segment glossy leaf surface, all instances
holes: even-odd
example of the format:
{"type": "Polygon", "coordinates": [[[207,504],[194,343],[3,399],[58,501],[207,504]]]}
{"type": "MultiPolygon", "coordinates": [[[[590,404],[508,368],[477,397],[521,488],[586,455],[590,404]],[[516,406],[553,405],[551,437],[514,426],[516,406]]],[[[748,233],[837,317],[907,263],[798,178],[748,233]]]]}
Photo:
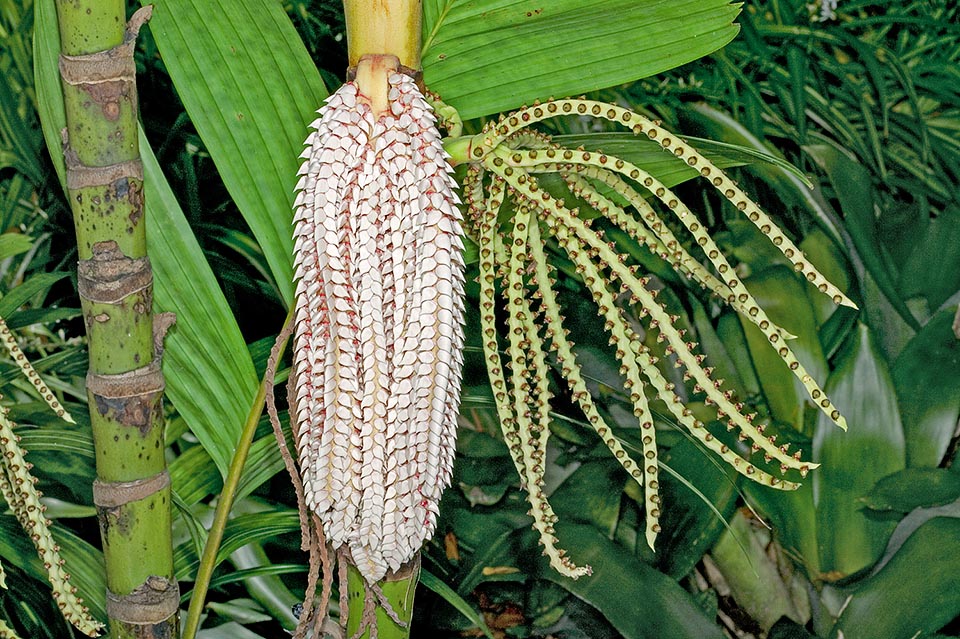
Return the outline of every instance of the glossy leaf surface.
{"type": "Polygon", "coordinates": [[[309,124],[327,94],[319,73],[280,4],[266,0],[237,3],[214,0],[168,0],[156,5],[150,26],[164,62],[191,119],[200,134],[226,186],[262,248],[276,284],[288,305],[292,299],[292,207],[300,154],[309,124]]]}
{"type": "Polygon", "coordinates": [[[622,547],[606,538],[593,526],[560,522],[557,528],[559,537],[567,547],[578,549],[574,556],[577,561],[591,564],[594,575],[575,581],[562,577],[541,561],[540,576],[558,584],[596,608],[628,639],[660,639],[665,636],[680,639],[718,639],[723,636],[721,631],[695,602],[692,597],[671,579],[638,559],[622,547]]]}
{"type": "Polygon", "coordinates": [[[587,3],[577,0],[553,0],[544,3],[527,0],[487,0],[479,3],[462,0],[427,0],[424,4],[422,61],[425,83],[468,119],[513,109],[539,98],[564,97],[633,81],[683,64],[722,47],[737,34],[733,21],[740,9],[726,0],[603,0],[587,3]],[[631,45],[625,48],[624,37],[631,38],[631,45]]]}
{"type": "Polygon", "coordinates": [[[892,374],[902,415],[907,447],[907,459],[910,466],[938,466],[946,453],[960,414],[960,342],[952,327],[956,310],[955,305],[936,313],[917,335],[905,347],[892,367],[892,374]]]}
{"type": "Polygon", "coordinates": [[[893,522],[875,518],[864,512],[861,500],[881,478],[903,468],[905,463],[905,446],[895,392],[886,364],[878,351],[868,328],[861,324],[851,336],[846,349],[839,357],[838,366],[829,378],[825,390],[848,420],[849,430],[845,432],[835,427],[828,419],[818,417],[813,443],[813,458],[822,465],[811,475],[817,509],[817,528],[822,570],[837,578],[848,575],[869,566],[879,557],[893,528],[893,522]]]}
{"type": "Polygon", "coordinates": [[[956,589],[956,575],[960,568],[955,554],[944,555],[944,549],[960,547],[960,519],[953,517],[938,517],[928,521],[913,533],[887,565],[853,592],[853,596],[830,635],[831,639],[900,639],[937,631],[960,612],[960,589],[956,589]]]}

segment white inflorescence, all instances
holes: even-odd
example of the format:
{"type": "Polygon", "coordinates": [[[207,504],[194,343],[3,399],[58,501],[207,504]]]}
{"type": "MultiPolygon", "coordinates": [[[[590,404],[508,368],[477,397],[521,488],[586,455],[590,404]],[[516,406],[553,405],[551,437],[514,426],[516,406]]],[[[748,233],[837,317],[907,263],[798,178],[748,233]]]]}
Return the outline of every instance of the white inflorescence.
{"type": "Polygon", "coordinates": [[[377,117],[354,81],[346,84],[329,98],[305,143],[294,220],[296,299],[294,370],[296,377],[296,437],[307,505],[322,519],[327,540],[336,548],[348,547],[359,571],[371,583],[410,560],[434,531],[441,492],[449,483],[454,455],[463,343],[463,270],[460,216],[451,173],[431,109],[410,77],[394,72],[389,77],[388,110],[377,117]]]}

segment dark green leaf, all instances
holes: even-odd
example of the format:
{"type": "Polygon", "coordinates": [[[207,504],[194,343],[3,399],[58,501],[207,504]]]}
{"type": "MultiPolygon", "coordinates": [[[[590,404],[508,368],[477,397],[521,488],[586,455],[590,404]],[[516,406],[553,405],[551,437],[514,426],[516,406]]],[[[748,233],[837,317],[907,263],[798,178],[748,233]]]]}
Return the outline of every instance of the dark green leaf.
{"type": "MultiPolygon", "coordinates": [[[[567,148],[577,148],[581,146],[588,151],[600,151],[635,164],[655,176],[669,188],[675,185],[698,176],[698,172],[673,154],[664,151],[662,147],[644,136],[640,137],[627,132],[616,133],[566,134],[553,136],[553,142],[567,148]]],[[[693,145],[720,168],[727,168],[758,160],[759,158],[745,149],[701,139],[685,137],[686,141],[693,145]]]]}
{"type": "Polygon", "coordinates": [[[802,626],[786,618],[782,618],[771,628],[767,636],[768,639],[816,639],[815,635],[811,634],[802,626]]]}
{"type": "Polygon", "coordinates": [[[480,614],[475,610],[455,591],[439,578],[427,570],[422,568],[420,575],[420,583],[425,587],[437,594],[455,608],[481,630],[485,636],[493,639],[493,636],[480,614]]]}
{"type": "Polygon", "coordinates": [[[906,639],[924,633],[934,633],[960,613],[960,590],[956,586],[957,575],[960,570],[960,560],[956,553],[944,551],[960,547],[960,519],[953,517],[938,517],[928,521],[916,530],[887,564],[855,590],[830,636],[835,639],[906,639]]]}
{"type": "Polygon", "coordinates": [[[51,596],[49,584],[37,580],[8,564],[5,567],[5,588],[0,588],[0,617],[16,632],[18,637],[28,637],[32,639],[60,639],[74,635],[69,629],[70,625],[59,613],[51,596]]]}
{"type": "MultiPolygon", "coordinates": [[[[3,165],[15,167],[38,186],[43,183],[43,170],[37,151],[40,145],[39,135],[30,120],[31,116],[25,116],[25,109],[19,108],[24,87],[15,87],[12,81],[13,72],[5,62],[5,80],[0,87],[0,138],[5,144],[3,165]]],[[[14,29],[30,23],[27,19],[20,21],[19,10],[12,10],[5,7],[4,11],[6,20],[12,20],[14,29]]],[[[14,43],[14,37],[4,28],[3,40],[4,48],[14,43]]],[[[25,49],[24,42],[29,42],[29,31],[24,29],[23,38],[17,38],[16,44],[25,49]]]]}
{"type": "Polygon", "coordinates": [[[459,432],[457,442],[458,452],[465,456],[478,458],[509,457],[509,452],[507,446],[501,438],[491,436],[487,434],[466,428],[459,432]]]}
{"type": "Polygon", "coordinates": [[[884,261],[875,223],[875,204],[872,184],[868,170],[862,165],[834,146],[826,145],[813,145],[804,148],[816,159],[828,176],[835,189],[844,217],[845,224],[856,251],[879,288],[892,306],[911,327],[918,331],[919,325],[896,289],[895,278],[884,261]]]}
{"type": "Polygon", "coordinates": [[[596,608],[627,639],[719,639],[724,636],[721,631],[694,601],[692,597],[668,577],[640,561],[628,550],[611,541],[592,526],[561,521],[557,526],[558,535],[563,545],[571,550],[570,557],[579,564],[590,564],[593,569],[593,575],[574,580],[564,577],[552,570],[542,557],[538,562],[540,576],[558,584],[596,608]]]}
{"type": "Polygon", "coordinates": [[[0,316],[5,318],[11,315],[21,306],[33,298],[46,292],[51,286],[70,274],[65,272],[58,273],[38,273],[7,293],[0,301],[0,316]]]}
{"type": "MultiPolygon", "coordinates": [[[[287,629],[291,630],[296,628],[297,620],[293,613],[292,607],[302,599],[293,594],[280,578],[280,572],[270,572],[275,567],[260,543],[251,543],[233,552],[230,557],[230,561],[238,570],[227,575],[232,576],[238,573],[248,573],[244,579],[244,586],[249,594],[256,601],[287,629]]],[[[307,566],[288,566],[286,572],[306,572],[307,566]]]]}
{"type": "MultiPolygon", "coordinates": [[[[749,170],[775,189],[778,195],[786,202],[792,203],[805,209],[834,242],[841,243],[841,235],[835,215],[830,207],[817,192],[811,189],[808,180],[801,179],[793,172],[763,162],[752,164],[749,170]]],[[[761,152],[781,155],[734,118],[705,104],[693,104],[686,114],[712,138],[755,149],[761,152]]]]}
{"type": "MultiPolygon", "coordinates": [[[[746,280],[745,284],[772,321],[798,337],[788,345],[811,376],[823,384],[828,369],[820,345],[816,322],[806,294],[806,284],[787,267],[777,266],[757,273],[746,280]]],[[[802,430],[804,423],[804,410],[810,401],[807,391],[782,360],[759,329],[752,322],[740,317],[758,377],[772,415],[776,419],[790,424],[798,430],[802,430]]]]}
{"type": "Polygon", "coordinates": [[[711,556],[729,586],[731,595],[740,607],[763,628],[769,628],[782,616],[800,619],[801,614],[792,596],[789,579],[782,576],[775,556],[769,555],[770,532],[754,524],[741,512],[732,518],[731,529],[725,532],[711,552],[711,556]]]}
{"type": "Polygon", "coordinates": [[[150,27],[166,66],[189,115],[215,163],[224,183],[260,244],[275,281],[288,305],[292,300],[292,207],[300,154],[308,125],[327,94],[319,73],[280,3],[270,0],[253,0],[237,3],[214,0],[166,0],[156,5],[150,27]]]}
{"type": "Polygon", "coordinates": [[[94,449],[89,427],[71,427],[45,426],[41,428],[18,428],[17,432],[21,437],[21,446],[28,452],[28,461],[36,466],[35,473],[38,477],[55,481],[64,485],[78,498],[87,503],[93,503],[92,485],[96,475],[94,465],[94,449]]]}
{"type": "MultiPolygon", "coordinates": [[[[66,569],[71,576],[71,580],[95,618],[105,621],[105,590],[103,557],[100,551],[87,543],[62,526],[53,525],[52,530],[53,534],[61,548],[61,554],[66,562],[66,569]]],[[[22,569],[38,580],[46,582],[46,573],[30,540],[22,530],[14,517],[0,514],[0,555],[8,562],[22,569]]]]}
{"type": "Polygon", "coordinates": [[[906,440],[907,461],[910,466],[938,466],[944,457],[960,416],[960,341],[952,328],[956,306],[937,312],[927,324],[905,347],[892,367],[892,374],[902,416],[906,440]]]}
{"type": "Polygon", "coordinates": [[[459,481],[456,485],[462,493],[471,506],[492,506],[498,503],[502,499],[509,489],[513,482],[511,481],[490,485],[477,485],[459,481]]]}
{"type": "MultiPolygon", "coordinates": [[[[216,564],[221,563],[233,552],[254,541],[263,541],[283,534],[300,530],[299,517],[297,512],[293,510],[278,511],[272,512],[261,512],[234,517],[226,526],[223,539],[218,552],[216,564]]],[[[174,562],[178,578],[193,579],[199,560],[190,543],[182,543],[174,549],[174,562]]]]}
{"type": "MultiPolygon", "coordinates": [[[[518,491],[509,491],[497,508],[471,507],[463,496],[457,490],[446,490],[441,503],[439,528],[454,531],[462,557],[456,578],[452,580],[461,596],[466,596],[481,582],[489,579],[491,572],[517,571],[516,566],[524,554],[516,531],[530,527],[532,519],[527,513],[529,507],[524,495],[518,491]]],[[[499,466],[504,473],[514,474],[515,470],[509,462],[499,466]]]]}
{"type": "MultiPolygon", "coordinates": [[[[692,320],[696,333],[696,340],[708,357],[708,365],[714,368],[716,377],[725,379],[730,387],[743,397],[759,393],[759,388],[748,391],[746,385],[740,377],[740,371],[730,351],[746,350],[742,333],[733,312],[725,315],[727,326],[723,328],[719,326],[715,329],[703,305],[693,298],[687,302],[692,308],[692,320]],[[725,339],[721,339],[720,334],[721,330],[729,331],[732,319],[734,332],[725,339]]],[[[752,365],[747,361],[752,376],[752,365]]]]}
{"type": "MultiPolygon", "coordinates": [[[[244,581],[252,578],[306,573],[307,566],[298,563],[292,564],[277,564],[265,565],[252,568],[236,570],[215,578],[210,581],[210,588],[213,589],[225,585],[244,581]]],[[[188,599],[186,592],[181,596],[182,604],[188,599]]]]}
{"type": "Polygon", "coordinates": [[[902,289],[904,297],[919,295],[925,296],[931,308],[937,308],[960,289],[960,251],[955,250],[960,244],[960,207],[954,206],[943,210],[938,217],[930,221],[923,236],[914,246],[901,275],[902,289]]]}
{"type": "MultiPolygon", "coordinates": [[[[621,498],[626,481],[630,481],[618,463],[608,457],[602,460],[585,462],[559,485],[549,498],[556,514],[564,521],[586,523],[594,526],[606,536],[612,536],[619,517],[621,498]]],[[[561,537],[561,547],[566,543],[561,537]]]]}
{"type": "Polygon", "coordinates": [[[787,65],[791,78],[790,86],[793,112],[793,121],[797,123],[796,140],[799,144],[804,144],[806,140],[806,89],[809,59],[803,50],[796,46],[789,46],[787,50],[787,65]]]}
{"type": "Polygon", "coordinates": [[[771,524],[778,540],[790,556],[803,566],[811,580],[822,579],[820,560],[818,550],[816,513],[812,485],[808,478],[796,491],[782,491],[751,482],[743,482],[742,487],[750,501],[771,524]]]}
{"type": "Polygon", "coordinates": [[[51,308],[33,308],[23,309],[14,313],[5,319],[7,324],[10,329],[16,329],[21,328],[35,324],[52,324],[59,321],[78,317],[82,312],[80,308],[51,308]]]}
{"type": "MultiPolygon", "coordinates": [[[[722,314],[717,322],[716,336],[724,346],[726,353],[736,372],[734,380],[735,388],[744,392],[744,396],[759,396],[762,392],[757,374],[740,320],[739,314],[733,311],[722,314]]],[[[707,350],[708,355],[713,351],[707,350]]],[[[707,349],[706,342],[703,348],[707,349]]]]}
{"type": "Polygon", "coordinates": [[[223,480],[215,465],[211,463],[211,457],[203,446],[191,446],[169,463],[169,470],[172,488],[182,500],[186,506],[191,506],[199,502],[208,495],[217,493],[222,489],[223,480]]]}
{"type": "MultiPolygon", "coordinates": [[[[807,259],[816,265],[818,271],[841,290],[846,291],[850,290],[850,276],[847,271],[846,262],[837,244],[831,241],[825,232],[819,228],[815,228],[807,234],[799,244],[807,259]]],[[[828,296],[819,294],[812,289],[807,290],[818,326],[824,326],[830,318],[841,313],[844,318],[856,318],[856,311],[836,305],[828,296]]],[[[830,345],[821,332],[821,343],[825,352],[832,352],[830,345]]],[[[844,327],[850,328],[848,320],[844,327]]]]}
{"type": "MultiPolygon", "coordinates": [[[[36,371],[42,373],[55,371],[59,375],[65,376],[70,375],[82,375],[86,372],[87,362],[85,349],[78,347],[68,347],[41,358],[36,358],[31,361],[36,371]]],[[[0,375],[0,383],[4,384],[23,379],[23,374],[20,368],[8,362],[1,362],[0,367],[4,372],[0,375]]]]}
{"type": "MultiPolygon", "coordinates": [[[[713,544],[724,529],[724,523],[702,498],[665,472],[661,480],[661,496],[665,506],[660,522],[663,529],[657,541],[658,567],[673,578],[679,579],[688,574],[704,554],[713,544]]],[[[727,466],[713,464],[705,457],[706,453],[687,439],[661,454],[661,463],[665,464],[700,491],[701,495],[710,501],[723,518],[733,514],[738,494],[735,475],[727,466]]]]}

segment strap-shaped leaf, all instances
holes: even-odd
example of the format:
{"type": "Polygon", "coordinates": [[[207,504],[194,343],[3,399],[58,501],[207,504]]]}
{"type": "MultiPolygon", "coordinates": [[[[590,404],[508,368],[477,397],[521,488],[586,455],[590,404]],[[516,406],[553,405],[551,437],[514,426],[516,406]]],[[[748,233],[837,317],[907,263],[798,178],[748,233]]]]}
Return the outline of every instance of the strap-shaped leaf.
{"type": "Polygon", "coordinates": [[[826,382],[827,391],[857,427],[839,437],[824,416],[819,416],[813,440],[813,457],[823,465],[821,471],[815,474],[812,482],[817,506],[817,530],[821,569],[838,577],[852,574],[870,565],[881,556],[893,527],[893,522],[867,516],[858,501],[883,477],[905,468],[905,441],[894,389],[886,364],[869,329],[863,324],[858,324],[838,358],[838,365],[826,382]]]}
{"type": "Polygon", "coordinates": [[[735,37],[739,29],[732,23],[740,7],[725,0],[551,0],[547,2],[528,0],[427,0],[424,4],[422,64],[426,84],[468,119],[508,110],[537,99],[567,96],[626,83],[673,68],[719,49],[735,37]]]}
{"type": "Polygon", "coordinates": [[[252,0],[239,3],[217,0],[166,0],[156,5],[150,27],[169,73],[228,190],[260,244],[277,285],[287,303],[293,300],[292,245],[292,211],[297,171],[304,132],[327,93],[316,68],[280,3],[269,0],[252,0]]]}
{"type": "MultiPolygon", "coordinates": [[[[82,596],[92,615],[97,619],[106,619],[105,606],[105,588],[102,552],[74,534],[66,526],[55,526],[55,540],[69,568],[72,583],[78,588],[78,594],[82,596]]],[[[39,557],[32,547],[29,537],[23,534],[15,517],[3,514],[0,518],[0,553],[9,564],[17,567],[33,578],[43,581],[46,577],[46,571],[39,557]]]]}
{"type": "MultiPolygon", "coordinates": [[[[218,564],[225,560],[234,552],[251,543],[268,540],[277,536],[299,530],[299,518],[296,510],[285,509],[273,511],[252,513],[233,518],[227,526],[217,557],[218,564]]],[[[193,552],[193,547],[188,543],[182,543],[175,549],[174,556],[175,571],[179,579],[186,580],[193,577],[200,561],[193,552]]]]}
{"type": "Polygon", "coordinates": [[[542,578],[552,581],[597,609],[624,638],[631,639],[644,639],[654,637],[669,637],[677,639],[720,639],[722,632],[695,602],[692,596],[671,579],[637,558],[634,554],[610,539],[591,525],[567,523],[562,521],[557,525],[560,537],[579,551],[578,555],[594,567],[595,573],[593,579],[569,580],[546,568],[544,560],[538,560],[538,567],[542,578]]]}
{"type": "Polygon", "coordinates": [[[957,312],[956,306],[947,306],[933,316],[925,326],[904,348],[891,370],[904,428],[909,466],[937,466],[947,453],[960,413],[960,342],[956,338],[952,324],[957,312]]]}
{"type": "Polygon", "coordinates": [[[177,324],[167,337],[163,363],[167,395],[215,461],[222,474],[226,474],[242,426],[257,390],[257,375],[236,321],[216,280],[145,139],[141,138],[141,151],[144,162],[149,250],[155,278],[154,292],[157,309],[177,313],[177,324]]]}
{"type": "Polygon", "coordinates": [[[938,516],[927,521],[908,537],[899,550],[879,572],[864,581],[843,611],[829,637],[833,639],[893,639],[897,637],[930,636],[956,616],[960,608],[960,591],[955,586],[958,560],[953,553],[944,553],[944,549],[955,548],[960,544],[960,519],[955,516],[938,516]],[[893,609],[899,614],[886,614],[893,609]]]}

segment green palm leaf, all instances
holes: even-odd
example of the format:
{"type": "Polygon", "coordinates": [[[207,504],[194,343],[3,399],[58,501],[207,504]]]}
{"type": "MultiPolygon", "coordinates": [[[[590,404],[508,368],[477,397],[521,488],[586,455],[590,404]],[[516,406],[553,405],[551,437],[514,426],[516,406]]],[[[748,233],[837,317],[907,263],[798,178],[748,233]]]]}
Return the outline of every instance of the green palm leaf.
{"type": "Polygon", "coordinates": [[[268,0],[255,0],[239,3],[216,0],[166,0],[156,6],[150,27],[165,64],[190,117],[201,136],[227,188],[261,246],[277,286],[287,304],[293,300],[292,247],[292,207],[300,154],[308,125],[327,94],[319,73],[279,2],[268,0]]]}
{"type": "Polygon", "coordinates": [[[736,36],[738,29],[732,22],[740,7],[725,0],[601,0],[587,3],[580,0],[552,0],[548,2],[493,0],[467,2],[463,0],[425,0],[424,11],[422,64],[426,84],[459,110],[464,120],[512,109],[538,98],[567,96],[626,83],[679,66],[721,48],[736,36]]]}

